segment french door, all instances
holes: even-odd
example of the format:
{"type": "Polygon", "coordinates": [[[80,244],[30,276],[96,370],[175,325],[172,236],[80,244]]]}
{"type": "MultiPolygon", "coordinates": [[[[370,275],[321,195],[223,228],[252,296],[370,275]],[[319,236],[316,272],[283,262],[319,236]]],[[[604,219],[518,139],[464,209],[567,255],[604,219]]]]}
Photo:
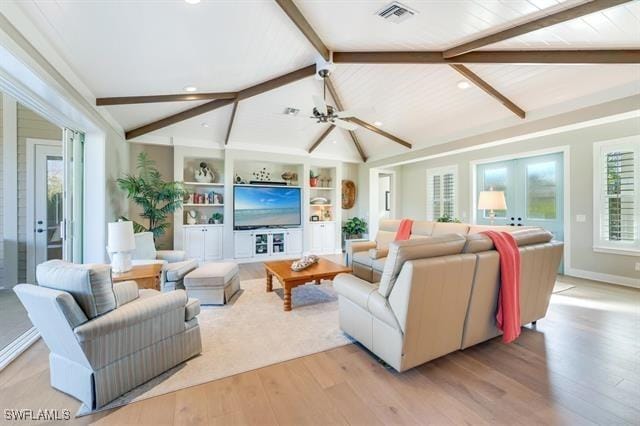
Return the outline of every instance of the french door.
{"type": "MultiPolygon", "coordinates": [[[[495,225],[532,226],[542,227],[553,233],[556,240],[562,241],[564,236],[563,229],[563,153],[556,153],[477,165],[477,175],[476,200],[480,191],[492,190],[505,192],[507,209],[495,212],[495,225]]],[[[477,210],[476,215],[476,222],[480,224],[490,224],[489,211],[477,210]]]]}

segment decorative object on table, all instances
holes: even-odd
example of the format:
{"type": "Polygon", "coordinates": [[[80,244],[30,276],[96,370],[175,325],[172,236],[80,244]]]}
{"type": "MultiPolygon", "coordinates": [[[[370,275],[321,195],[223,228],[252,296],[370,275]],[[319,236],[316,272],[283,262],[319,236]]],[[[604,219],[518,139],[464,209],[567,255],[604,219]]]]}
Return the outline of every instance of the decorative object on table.
{"type": "Polygon", "coordinates": [[[318,256],[312,254],[310,255],[304,256],[300,259],[291,263],[291,270],[296,271],[296,272],[301,271],[318,262],[319,258],[318,256]]]}
{"type": "Polygon", "coordinates": [[[223,216],[221,213],[217,212],[216,212],[211,215],[211,219],[212,219],[214,224],[221,224],[222,222],[223,216]]]}
{"type": "Polygon", "coordinates": [[[314,170],[310,170],[310,178],[309,183],[311,187],[317,187],[318,185],[318,181],[319,177],[312,171],[314,170]]]}
{"type": "Polygon", "coordinates": [[[198,212],[195,210],[189,210],[187,213],[187,224],[190,225],[195,225],[197,222],[197,218],[198,212]]]}
{"type": "Polygon", "coordinates": [[[354,207],[356,196],[356,187],[354,182],[350,180],[342,180],[342,209],[350,209],[354,207]]]}
{"type": "Polygon", "coordinates": [[[489,210],[489,214],[490,224],[493,225],[495,224],[495,210],[507,210],[507,207],[504,192],[502,191],[496,191],[491,190],[487,191],[481,191],[479,197],[477,209],[482,210],[489,210]]]}
{"type": "Polygon", "coordinates": [[[327,198],[323,197],[315,197],[310,200],[310,204],[315,205],[319,205],[330,204],[329,200],[327,198]]]}
{"type": "Polygon", "coordinates": [[[342,230],[345,235],[347,239],[351,239],[362,238],[362,236],[367,230],[367,222],[363,219],[357,217],[353,217],[345,222],[343,225],[342,230]]]}
{"type": "Polygon", "coordinates": [[[133,224],[131,221],[126,221],[120,220],[117,222],[108,223],[108,245],[107,249],[112,258],[112,269],[114,273],[124,273],[132,269],[131,254],[136,248],[135,244],[133,224]]]}
{"type": "Polygon", "coordinates": [[[271,177],[271,172],[266,169],[266,167],[263,167],[263,168],[257,171],[252,173],[252,175],[254,178],[254,180],[261,182],[265,182],[270,181],[271,177]]]}
{"type": "Polygon", "coordinates": [[[460,219],[456,218],[453,218],[447,215],[443,215],[443,216],[437,218],[436,220],[437,222],[450,223],[461,223],[460,219]]]}
{"type": "MultiPolygon", "coordinates": [[[[127,192],[127,198],[134,200],[142,209],[140,216],[148,221],[147,227],[133,220],[133,228],[136,233],[149,231],[157,238],[165,233],[169,223],[166,219],[182,206],[186,192],[181,182],[171,181],[164,181],[160,173],[155,166],[155,162],[149,159],[145,152],[139,154],[136,168],[138,176],[128,175],[117,180],[119,188],[127,192]]],[[[123,216],[122,220],[129,220],[123,216]]]]}
{"type": "Polygon", "coordinates": [[[246,184],[246,182],[240,175],[236,174],[234,180],[235,184],[246,184]]]}
{"type": "Polygon", "coordinates": [[[194,175],[195,180],[200,183],[210,183],[215,182],[216,178],[215,172],[209,168],[206,162],[201,162],[198,169],[195,170],[194,175]]]}
{"type": "Polygon", "coordinates": [[[219,193],[215,193],[214,195],[213,202],[215,204],[223,204],[223,195],[219,193]]]}
{"type": "Polygon", "coordinates": [[[320,217],[317,215],[312,215],[311,217],[311,221],[314,222],[318,222],[320,221],[320,217]]]}

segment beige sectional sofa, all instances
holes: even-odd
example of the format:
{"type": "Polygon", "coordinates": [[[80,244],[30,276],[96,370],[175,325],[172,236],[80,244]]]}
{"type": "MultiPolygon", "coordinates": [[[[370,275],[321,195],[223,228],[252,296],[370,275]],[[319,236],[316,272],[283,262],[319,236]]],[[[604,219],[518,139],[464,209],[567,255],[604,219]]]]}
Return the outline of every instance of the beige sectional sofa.
{"type": "MultiPolygon", "coordinates": [[[[389,244],[393,242],[401,220],[385,220],[380,223],[378,232],[375,241],[351,243],[347,248],[347,264],[352,267],[354,275],[370,282],[379,282],[383,271],[389,244]]],[[[447,223],[427,221],[414,221],[412,226],[411,239],[418,239],[455,233],[463,235],[474,234],[487,230],[513,231],[517,230],[532,229],[528,227],[472,225],[461,223],[447,223]]]]}
{"type": "MultiPolygon", "coordinates": [[[[495,318],[500,281],[499,256],[490,239],[472,227],[456,224],[468,228],[469,234],[452,233],[388,243],[386,257],[375,260],[384,262],[379,282],[372,283],[365,278],[378,273],[374,266],[367,268],[355,255],[353,260],[354,272],[360,271],[360,275],[342,274],[334,278],[334,287],[339,295],[339,312],[341,328],[398,371],[403,371],[454,351],[466,348],[500,335],[495,318]]],[[[520,228],[512,232],[521,252],[521,271],[520,304],[522,325],[534,322],[545,316],[563,251],[563,244],[552,240],[552,234],[539,228],[527,229],[520,228]]],[[[431,233],[444,229],[435,224],[431,233]]],[[[384,232],[390,232],[390,224],[385,224],[384,232]]],[[[429,225],[417,222],[427,230],[429,225]]],[[[367,252],[357,249],[354,254],[367,252]]],[[[388,236],[383,234],[381,241],[388,236]]]]}

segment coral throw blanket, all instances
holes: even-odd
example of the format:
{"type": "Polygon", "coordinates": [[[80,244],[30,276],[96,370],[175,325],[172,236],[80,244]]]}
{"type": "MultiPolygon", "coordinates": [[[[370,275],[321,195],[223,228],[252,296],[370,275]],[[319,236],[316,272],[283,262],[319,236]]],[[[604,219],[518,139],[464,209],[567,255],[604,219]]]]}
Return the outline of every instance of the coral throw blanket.
{"type": "Polygon", "coordinates": [[[496,316],[498,328],[503,331],[503,342],[508,343],[513,342],[521,333],[519,296],[520,286],[520,252],[513,236],[507,232],[485,231],[484,233],[492,240],[500,256],[501,284],[498,301],[498,308],[496,316]]]}
{"type": "Polygon", "coordinates": [[[401,221],[397,232],[394,241],[397,241],[408,240],[411,234],[411,232],[413,221],[409,219],[402,219],[401,221]]]}

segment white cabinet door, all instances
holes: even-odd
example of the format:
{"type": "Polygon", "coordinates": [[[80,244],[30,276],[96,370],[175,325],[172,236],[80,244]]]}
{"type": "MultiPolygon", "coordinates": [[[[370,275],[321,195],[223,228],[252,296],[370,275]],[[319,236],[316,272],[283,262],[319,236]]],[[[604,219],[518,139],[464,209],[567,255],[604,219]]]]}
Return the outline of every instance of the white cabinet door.
{"type": "Polygon", "coordinates": [[[311,253],[322,253],[323,249],[322,245],[323,241],[323,224],[319,223],[313,223],[309,225],[311,229],[310,248],[311,253]]]}
{"type": "Polygon", "coordinates": [[[234,256],[236,258],[248,258],[252,257],[253,253],[253,234],[249,233],[235,233],[234,256]]]}
{"type": "Polygon", "coordinates": [[[324,253],[333,253],[336,249],[335,245],[336,241],[335,228],[335,222],[329,222],[323,223],[322,232],[322,249],[324,253]]]}
{"type": "Polygon", "coordinates": [[[202,227],[184,227],[184,244],[183,248],[186,253],[186,258],[191,259],[196,259],[200,261],[204,261],[204,243],[205,233],[202,227]]]}
{"type": "Polygon", "coordinates": [[[287,254],[298,254],[303,252],[302,244],[302,231],[299,229],[292,229],[286,231],[285,241],[286,251],[287,254]]]}
{"type": "Polygon", "coordinates": [[[205,237],[204,240],[204,257],[205,261],[217,260],[222,258],[222,227],[205,227],[204,230],[205,237]]]}

